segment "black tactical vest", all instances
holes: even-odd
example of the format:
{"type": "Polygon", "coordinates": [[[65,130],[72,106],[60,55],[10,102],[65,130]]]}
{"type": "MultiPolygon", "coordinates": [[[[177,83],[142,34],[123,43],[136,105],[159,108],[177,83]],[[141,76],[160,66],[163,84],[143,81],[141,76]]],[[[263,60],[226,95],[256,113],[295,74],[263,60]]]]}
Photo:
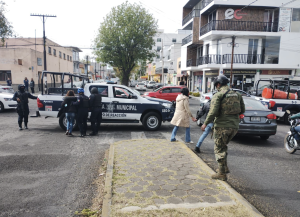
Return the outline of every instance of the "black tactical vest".
{"type": "Polygon", "coordinates": [[[89,98],[87,96],[83,96],[83,100],[82,98],[83,102],[83,108],[89,108],[89,98]]]}
{"type": "Polygon", "coordinates": [[[92,106],[93,107],[101,107],[102,105],[102,96],[99,94],[94,94],[95,100],[94,98],[94,102],[92,106]]]}
{"type": "Polygon", "coordinates": [[[18,91],[18,96],[17,96],[21,101],[21,103],[26,104],[28,104],[28,94],[25,92],[21,93],[23,92],[18,91]]]}

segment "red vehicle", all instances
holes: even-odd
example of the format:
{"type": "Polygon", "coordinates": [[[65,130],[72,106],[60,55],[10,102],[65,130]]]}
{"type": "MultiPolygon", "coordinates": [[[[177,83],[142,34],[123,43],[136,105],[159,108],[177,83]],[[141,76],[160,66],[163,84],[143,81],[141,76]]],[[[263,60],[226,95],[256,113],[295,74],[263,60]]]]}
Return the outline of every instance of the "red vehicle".
{"type": "Polygon", "coordinates": [[[171,101],[176,101],[177,96],[180,94],[182,89],[186,87],[184,86],[165,86],[160,88],[159,88],[152,92],[145,92],[143,96],[144,97],[149,97],[162,99],[167,100],[173,102],[171,101]]]}

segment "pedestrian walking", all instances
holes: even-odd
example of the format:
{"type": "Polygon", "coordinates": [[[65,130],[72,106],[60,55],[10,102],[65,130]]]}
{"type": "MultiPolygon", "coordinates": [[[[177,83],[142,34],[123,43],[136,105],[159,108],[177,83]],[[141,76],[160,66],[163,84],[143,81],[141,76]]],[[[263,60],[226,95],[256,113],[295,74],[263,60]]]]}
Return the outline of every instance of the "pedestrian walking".
{"type": "Polygon", "coordinates": [[[214,151],[216,160],[218,163],[219,169],[217,174],[212,176],[212,179],[217,179],[221,180],[226,181],[227,179],[226,173],[230,173],[227,164],[227,152],[228,148],[227,146],[232,139],[236,134],[238,132],[240,119],[239,120],[239,115],[245,113],[245,105],[242,96],[238,93],[230,89],[228,85],[229,81],[227,77],[223,75],[219,75],[215,80],[214,83],[217,88],[218,92],[213,96],[211,103],[211,107],[206,119],[204,123],[201,128],[203,132],[209,124],[214,121],[214,143],[215,141],[214,151]]]}
{"type": "Polygon", "coordinates": [[[82,137],[86,136],[87,125],[87,121],[89,106],[89,99],[88,97],[84,95],[84,90],[83,88],[79,88],[78,91],[79,97],[78,95],[77,101],[72,103],[73,105],[77,106],[77,121],[80,131],[80,137],[82,137]]]}
{"type": "Polygon", "coordinates": [[[28,117],[29,113],[28,98],[35,99],[37,99],[38,98],[25,91],[25,85],[21,84],[18,87],[18,91],[16,92],[15,93],[12,99],[15,101],[17,101],[17,106],[18,120],[19,130],[23,130],[22,125],[23,119],[24,121],[25,129],[28,129],[28,117]]]}
{"type": "MultiPolygon", "coordinates": [[[[197,143],[195,148],[195,152],[200,153],[201,153],[200,148],[202,144],[205,139],[209,134],[212,130],[213,126],[213,121],[206,126],[205,130],[200,137],[197,143]]],[[[208,102],[204,104],[204,105],[196,117],[197,121],[200,119],[205,120],[207,116],[208,112],[209,114],[211,100],[208,101],[208,102]]]]}
{"type": "Polygon", "coordinates": [[[12,82],[10,78],[8,76],[6,83],[7,81],[7,86],[11,86],[12,84],[12,82]]]}
{"type": "Polygon", "coordinates": [[[189,92],[187,88],[183,88],[181,92],[182,93],[178,95],[176,99],[176,108],[175,113],[172,119],[171,124],[175,126],[172,132],[171,138],[171,142],[173,142],[177,141],[175,137],[180,126],[186,128],[185,141],[187,143],[193,144],[193,141],[191,141],[190,134],[190,123],[189,118],[190,116],[195,123],[196,119],[193,116],[189,108],[189,92]]]}
{"type": "Polygon", "coordinates": [[[64,98],[63,98],[64,100],[61,105],[61,109],[63,109],[67,120],[67,128],[66,135],[68,135],[72,136],[72,134],[74,122],[75,117],[77,112],[77,107],[71,103],[77,101],[77,97],[75,95],[73,90],[69,90],[64,98]]]}
{"type": "Polygon", "coordinates": [[[28,91],[29,82],[27,78],[28,77],[25,77],[24,82],[25,87],[25,91],[28,91]]]}
{"type": "Polygon", "coordinates": [[[91,118],[90,116],[91,122],[92,132],[88,135],[92,136],[97,135],[99,130],[102,119],[102,98],[101,94],[98,93],[98,88],[94,87],[91,90],[91,94],[89,99],[91,111],[91,118]]]}
{"type": "Polygon", "coordinates": [[[34,91],[35,83],[32,77],[30,83],[30,85],[29,83],[31,90],[32,94],[34,94],[34,91]]]}

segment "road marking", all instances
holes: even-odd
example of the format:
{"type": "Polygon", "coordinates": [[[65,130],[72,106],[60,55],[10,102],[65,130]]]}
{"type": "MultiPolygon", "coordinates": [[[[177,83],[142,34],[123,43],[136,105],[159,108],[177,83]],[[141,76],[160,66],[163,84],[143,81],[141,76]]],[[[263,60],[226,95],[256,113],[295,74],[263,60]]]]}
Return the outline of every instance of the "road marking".
{"type": "Polygon", "coordinates": [[[147,139],[147,138],[144,132],[131,132],[131,139],[147,139]]]}

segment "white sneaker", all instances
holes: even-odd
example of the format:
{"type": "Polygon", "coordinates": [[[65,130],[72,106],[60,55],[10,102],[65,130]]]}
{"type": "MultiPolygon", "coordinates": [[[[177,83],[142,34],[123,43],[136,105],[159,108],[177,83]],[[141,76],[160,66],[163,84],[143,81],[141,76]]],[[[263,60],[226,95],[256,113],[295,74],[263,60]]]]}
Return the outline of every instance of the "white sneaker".
{"type": "Polygon", "coordinates": [[[186,143],[190,144],[194,144],[194,142],[192,141],[186,143]]]}

